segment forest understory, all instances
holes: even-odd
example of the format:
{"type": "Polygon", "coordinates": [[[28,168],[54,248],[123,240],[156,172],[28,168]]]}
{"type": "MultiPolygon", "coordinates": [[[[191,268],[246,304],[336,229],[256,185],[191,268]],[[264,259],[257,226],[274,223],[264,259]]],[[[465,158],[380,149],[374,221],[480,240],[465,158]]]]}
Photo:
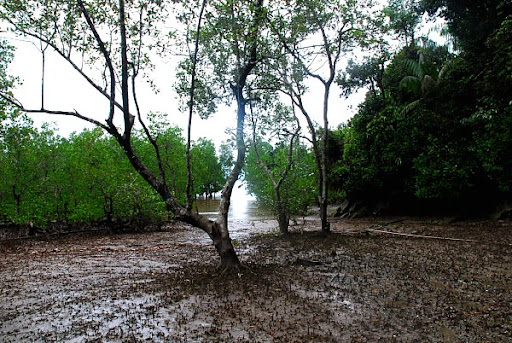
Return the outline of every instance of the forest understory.
{"type": "Polygon", "coordinates": [[[200,231],[180,224],[173,225],[160,232],[129,234],[91,234],[69,235],[59,238],[9,241],[0,245],[0,342],[341,342],[512,342],[512,221],[465,221],[452,223],[436,218],[376,218],[332,220],[332,233],[326,236],[320,233],[318,219],[308,218],[293,227],[290,236],[276,233],[276,222],[269,220],[231,222],[234,244],[246,267],[237,272],[221,272],[215,269],[218,258],[207,236],[200,231]]]}

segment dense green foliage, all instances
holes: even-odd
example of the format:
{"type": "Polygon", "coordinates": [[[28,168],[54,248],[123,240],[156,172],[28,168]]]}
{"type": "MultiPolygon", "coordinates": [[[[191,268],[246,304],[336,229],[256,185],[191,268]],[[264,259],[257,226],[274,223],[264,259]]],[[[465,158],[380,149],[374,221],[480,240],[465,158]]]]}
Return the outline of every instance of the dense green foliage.
{"type": "MultiPolygon", "coordinates": [[[[512,108],[511,104],[512,84],[511,3],[506,1],[461,2],[447,1],[423,3],[433,12],[443,4],[441,14],[447,21],[450,32],[461,50],[454,55],[446,48],[425,40],[410,41],[387,63],[382,75],[380,88],[372,88],[356,115],[347,126],[336,132],[342,148],[331,145],[332,155],[338,154],[333,172],[334,186],[345,191],[350,199],[371,203],[386,202],[397,210],[410,210],[419,204],[429,205],[422,209],[426,213],[430,210],[473,210],[480,205],[484,211],[495,203],[509,197],[512,184],[512,108]]],[[[352,73],[340,81],[346,86],[361,78],[361,68],[352,68],[352,73]]],[[[364,75],[368,78],[375,76],[375,72],[364,75]]]]}
{"type": "MultiPolygon", "coordinates": [[[[313,153],[303,145],[296,143],[293,152],[293,162],[289,171],[283,179],[280,188],[280,198],[284,211],[289,215],[303,215],[307,213],[309,207],[315,203],[316,183],[316,171],[313,153]]],[[[246,163],[244,170],[244,178],[247,183],[247,190],[256,197],[258,202],[263,206],[270,209],[277,215],[278,207],[273,182],[258,159],[254,149],[250,148],[248,152],[246,163]]],[[[276,182],[281,178],[289,163],[289,145],[283,142],[273,146],[269,142],[258,141],[258,151],[261,161],[268,169],[276,182]]]]}
{"type": "Polygon", "coordinates": [[[212,141],[201,138],[196,143],[191,150],[192,166],[192,170],[194,190],[193,194],[203,194],[211,198],[214,193],[222,189],[225,179],[220,160],[216,155],[215,147],[212,141]]]}
{"type": "MultiPolygon", "coordinates": [[[[35,129],[31,120],[15,110],[7,119],[1,122],[0,149],[0,161],[2,177],[0,181],[0,219],[22,223],[31,222],[43,226],[52,221],[76,223],[103,220],[111,221],[124,219],[137,220],[160,219],[166,218],[165,205],[151,188],[130,165],[123,152],[112,138],[104,134],[101,129],[86,130],[78,134],[73,134],[68,138],[57,137],[50,128],[35,129]]],[[[186,172],[183,158],[185,149],[184,140],[179,129],[169,128],[160,132],[158,141],[168,181],[183,197],[186,180],[186,172]]],[[[210,192],[219,191],[224,176],[208,171],[221,169],[212,142],[202,139],[191,149],[198,160],[194,163],[193,177],[198,193],[206,189],[210,192]]],[[[134,147],[151,168],[157,168],[152,146],[138,132],[134,138],[134,147]]]]}
{"type": "MultiPolygon", "coordinates": [[[[220,159],[211,140],[199,139],[190,151],[192,166],[192,193],[209,195],[221,189],[229,172],[235,170],[232,185],[243,164],[248,139],[244,137],[243,124],[246,108],[259,108],[254,124],[280,101],[279,92],[289,95],[295,110],[307,118],[311,147],[296,143],[290,158],[290,146],[283,132],[267,142],[256,139],[261,160],[250,147],[244,171],[249,190],[263,204],[276,210],[276,181],[284,174],[279,195],[287,214],[300,214],[311,203],[326,205],[326,198],[345,198],[407,210],[419,204],[428,204],[424,211],[448,206],[450,210],[509,199],[512,185],[512,27],[512,5],[510,1],[390,0],[380,17],[371,12],[372,18],[354,15],[357,1],[342,2],[316,1],[295,1],[278,4],[241,6],[232,1],[211,3],[205,13],[205,25],[198,36],[202,49],[195,61],[187,60],[178,68],[176,89],[188,100],[192,83],[196,88],[191,111],[204,117],[215,111],[221,100],[230,103],[235,99],[238,105],[237,160],[227,145],[222,146],[220,159]],[[358,88],[369,87],[369,92],[354,118],[337,130],[328,132],[328,100],[333,82],[341,86],[343,95],[348,95],[358,88]],[[453,48],[438,45],[420,35],[417,28],[425,12],[445,19],[453,48]],[[309,91],[306,79],[320,80],[323,88],[323,127],[319,130],[310,118],[301,97],[309,91]],[[368,49],[370,57],[360,63],[351,61],[343,73],[339,74],[342,58],[355,47],[368,49]],[[323,37],[323,44],[309,44],[310,40],[323,37]],[[194,81],[189,78],[192,68],[199,73],[194,81]]],[[[13,50],[2,40],[0,48],[0,82],[2,89],[0,101],[0,219],[18,222],[83,221],[165,215],[162,198],[184,203],[187,185],[186,145],[180,129],[168,127],[164,117],[150,116],[149,132],[133,131],[134,119],[126,108],[125,133],[117,131],[111,120],[115,112],[113,99],[108,124],[94,122],[105,130],[85,131],[67,138],[58,137],[48,126],[36,130],[28,117],[9,101],[16,80],[6,72],[13,50]]],[[[33,10],[22,1],[2,2],[2,16],[10,21],[15,29],[33,37],[50,37],[46,44],[68,59],[88,51],[91,65],[102,56],[117,53],[117,48],[107,52],[91,31],[74,46],[76,32],[83,32],[82,13],[67,11],[62,30],[57,30],[61,14],[72,4],[61,1],[54,2],[54,7],[39,2],[33,10]]],[[[135,62],[123,62],[122,71],[135,77],[143,67],[152,66],[149,50],[155,49],[164,55],[163,32],[151,30],[153,23],[163,23],[167,14],[160,10],[167,2],[142,2],[130,5],[133,13],[148,14],[147,31],[130,22],[137,16],[130,17],[128,38],[129,54],[135,62]]],[[[89,2],[89,12],[103,20],[101,28],[116,38],[118,18],[104,15],[98,2],[89,2]]],[[[100,91],[112,86],[112,99],[120,80],[115,81],[120,60],[108,57],[105,68],[113,79],[95,87],[100,91]]],[[[188,10],[179,17],[189,30],[196,25],[198,7],[184,4],[188,10]]],[[[281,124],[268,119],[266,134],[281,124]]],[[[124,75],[123,94],[128,97],[128,78],[124,75]]],[[[188,31],[183,49],[190,50],[190,35],[188,31]]],[[[114,6],[104,11],[116,13],[118,9],[114,6]]]]}

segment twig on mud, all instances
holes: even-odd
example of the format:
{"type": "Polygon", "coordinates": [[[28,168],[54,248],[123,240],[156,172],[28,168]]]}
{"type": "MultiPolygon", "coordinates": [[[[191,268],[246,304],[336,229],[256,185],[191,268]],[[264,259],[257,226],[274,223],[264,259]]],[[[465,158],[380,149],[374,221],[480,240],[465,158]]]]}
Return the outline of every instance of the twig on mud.
{"type": "Polygon", "coordinates": [[[308,266],[322,265],[324,263],[320,261],[318,261],[308,260],[300,258],[297,258],[294,263],[295,264],[297,265],[308,266]]]}
{"type": "MultiPolygon", "coordinates": [[[[372,228],[367,228],[367,229],[360,232],[367,233],[371,232],[376,233],[386,234],[405,237],[415,238],[430,239],[442,240],[453,241],[466,242],[475,243],[479,242],[478,240],[468,239],[456,238],[436,236],[423,235],[413,234],[401,233],[393,232],[385,230],[374,229],[372,228]]],[[[512,244],[504,243],[497,243],[495,244],[501,245],[512,246],[512,244]]],[[[384,228],[383,226],[379,226],[379,227],[384,228]]]]}
{"type": "Polygon", "coordinates": [[[459,238],[455,238],[436,236],[421,235],[415,234],[400,233],[383,230],[369,228],[365,230],[367,232],[371,232],[385,234],[415,238],[431,239],[444,240],[453,241],[470,242],[478,242],[475,240],[463,239],[459,238]]]}

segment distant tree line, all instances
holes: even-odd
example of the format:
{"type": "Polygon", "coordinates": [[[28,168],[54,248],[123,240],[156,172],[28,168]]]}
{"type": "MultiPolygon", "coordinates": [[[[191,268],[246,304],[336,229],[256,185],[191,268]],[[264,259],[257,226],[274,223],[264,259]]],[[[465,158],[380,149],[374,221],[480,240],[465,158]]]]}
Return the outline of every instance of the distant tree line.
{"type": "MultiPolygon", "coordinates": [[[[43,227],[51,222],[68,223],[80,223],[104,220],[108,222],[123,220],[133,220],[144,221],[167,218],[165,205],[142,178],[130,165],[123,152],[113,139],[98,128],[71,134],[68,138],[59,137],[47,124],[38,130],[25,114],[15,110],[5,115],[0,122],[0,164],[1,168],[0,189],[0,220],[23,224],[31,223],[43,227]]],[[[191,157],[194,162],[192,172],[194,194],[210,195],[220,190],[225,179],[213,142],[200,138],[191,148],[191,157]]],[[[183,197],[186,184],[186,170],[183,158],[185,151],[185,141],[179,128],[154,128],[158,133],[158,143],[167,180],[177,191],[177,197],[183,197]]],[[[150,168],[158,168],[151,144],[141,136],[142,132],[135,132],[133,140],[134,147],[150,168]]]]}

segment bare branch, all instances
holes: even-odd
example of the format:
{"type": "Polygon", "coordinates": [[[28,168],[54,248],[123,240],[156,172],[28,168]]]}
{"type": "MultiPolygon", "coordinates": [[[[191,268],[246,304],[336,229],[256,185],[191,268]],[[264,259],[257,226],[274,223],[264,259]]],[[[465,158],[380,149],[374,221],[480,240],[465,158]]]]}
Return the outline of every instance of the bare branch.
{"type": "Polygon", "coordinates": [[[191,210],[193,201],[191,191],[192,184],[191,157],[190,153],[191,147],[191,132],[195,95],[195,90],[197,67],[199,48],[200,33],[203,16],[207,2],[207,0],[203,0],[198,19],[193,53],[190,58],[192,63],[191,82],[189,92],[189,113],[187,131],[186,157],[187,179],[185,194],[186,194],[186,206],[187,210],[191,210]]]}
{"type": "Polygon", "coordinates": [[[93,124],[99,127],[112,134],[112,129],[104,124],[96,120],[86,116],[82,115],[75,110],[74,111],[70,111],[48,110],[43,108],[39,109],[28,109],[23,106],[19,101],[15,99],[10,96],[0,92],[0,97],[7,101],[9,103],[25,113],[41,113],[55,115],[59,115],[72,116],[93,124]]]}
{"type": "MultiPolygon", "coordinates": [[[[82,0],[78,0],[78,4],[83,15],[88,25],[94,36],[100,50],[104,57],[106,63],[109,69],[110,75],[110,83],[111,83],[109,100],[110,100],[109,116],[107,120],[107,123],[109,126],[117,131],[113,123],[113,118],[115,110],[115,86],[116,82],[114,69],[112,61],[103,41],[102,40],[97,31],[82,0]]],[[[107,93],[102,91],[105,95],[107,93]]]]}
{"type": "Polygon", "coordinates": [[[295,113],[295,109],[292,105],[292,108],[297,125],[295,132],[291,133],[291,135],[288,154],[288,164],[282,174],[277,184],[277,187],[280,187],[282,183],[286,178],[293,165],[294,162],[293,157],[293,153],[294,141],[298,136],[301,129],[301,127],[298,119],[295,113]]]}
{"type": "Polygon", "coordinates": [[[154,139],[149,130],[142,119],[140,108],[138,100],[136,93],[136,84],[135,80],[137,75],[134,73],[132,75],[132,94],[136,108],[138,119],[148,140],[149,140],[155,151],[156,156],[160,175],[162,184],[167,188],[166,180],[166,176],[162,161],[160,150],[158,145],[156,139],[154,139]]]}
{"type": "Polygon", "coordinates": [[[126,141],[130,141],[131,132],[134,122],[134,116],[130,114],[129,109],[129,75],[128,68],[129,64],[128,60],[127,43],[126,23],[125,10],[125,5],[124,0],[119,0],[119,19],[121,42],[121,91],[123,103],[123,111],[124,123],[125,127],[123,136],[126,141]]]}
{"type": "MultiPolygon", "coordinates": [[[[76,71],[94,88],[101,94],[111,102],[119,109],[123,109],[122,105],[115,101],[115,97],[113,97],[109,94],[85,73],[81,67],[71,60],[70,56],[68,56],[49,40],[43,37],[32,32],[26,31],[19,27],[13,22],[9,21],[16,29],[18,31],[28,36],[36,39],[46,44],[51,47],[54,51],[71,65],[75,71],[76,71]]],[[[115,89],[115,80],[111,85],[111,91],[115,89]],[[112,84],[114,84],[113,88],[112,84]]],[[[108,125],[114,130],[117,131],[113,123],[108,125]]]]}

